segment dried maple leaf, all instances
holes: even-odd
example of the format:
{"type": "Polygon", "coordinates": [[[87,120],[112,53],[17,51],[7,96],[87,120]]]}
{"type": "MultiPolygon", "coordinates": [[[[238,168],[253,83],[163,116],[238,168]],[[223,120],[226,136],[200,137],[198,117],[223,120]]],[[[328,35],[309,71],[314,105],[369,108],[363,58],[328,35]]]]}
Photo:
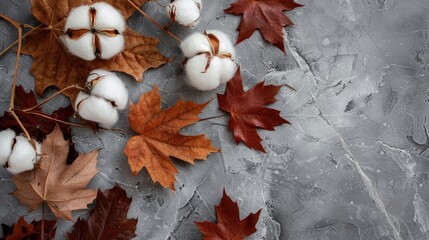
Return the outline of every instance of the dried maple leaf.
{"type": "MultiPolygon", "coordinates": [[[[32,0],[32,13],[42,25],[46,26],[28,36],[24,42],[22,52],[32,56],[34,60],[31,68],[31,72],[35,78],[36,92],[41,95],[46,88],[53,85],[61,89],[76,83],[83,86],[90,71],[97,68],[101,68],[113,71],[118,71],[126,73],[132,76],[138,81],[142,81],[142,74],[147,70],[151,68],[156,68],[168,62],[169,59],[160,54],[157,48],[159,40],[155,38],[145,37],[128,28],[125,33],[125,49],[120,53],[111,59],[107,60],[97,59],[93,61],[86,61],[71,55],[62,44],[60,38],[64,34],[63,30],[66,17],[72,8],[85,4],[89,4],[102,1],[100,0],[32,0]]],[[[125,0],[107,0],[106,2],[117,8],[127,18],[136,10],[125,0]]],[[[78,91],[68,91],[64,94],[69,97],[74,101],[78,91]]],[[[131,0],[135,5],[140,6],[144,4],[148,0],[131,0]]]]}
{"type": "MultiPolygon", "coordinates": [[[[56,125],[54,121],[50,120],[39,115],[35,115],[34,113],[49,116],[49,115],[43,113],[41,108],[37,108],[29,112],[21,111],[37,105],[36,97],[31,90],[28,94],[21,86],[17,86],[15,94],[15,113],[19,118],[23,125],[28,131],[31,136],[35,138],[39,141],[43,140],[47,134],[51,133],[56,125]]],[[[9,128],[13,129],[16,133],[22,133],[22,128],[18,124],[14,117],[7,112],[5,112],[3,116],[4,117],[0,117],[0,129],[4,129],[9,128]]],[[[60,108],[52,113],[51,116],[52,117],[62,121],[67,121],[74,113],[74,109],[70,106],[64,108],[60,108]]],[[[61,129],[65,134],[67,139],[71,137],[69,125],[61,124],[61,129]]]]}
{"type": "Polygon", "coordinates": [[[97,173],[96,165],[97,161],[98,151],[94,151],[87,154],[81,154],[71,165],[67,165],[66,161],[69,149],[69,142],[64,140],[63,134],[58,126],[47,136],[42,145],[42,156],[38,167],[32,171],[28,171],[14,176],[13,181],[18,189],[12,193],[22,204],[27,205],[32,212],[39,207],[45,201],[49,207],[57,218],[72,220],[71,210],[84,209],[93,201],[96,196],[96,191],[89,189],[85,189],[88,183],[97,173]]]}
{"type": "Polygon", "coordinates": [[[282,51],[285,52],[285,48],[283,42],[284,37],[282,28],[293,24],[291,20],[287,16],[283,14],[283,11],[292,10],[303,5],[294,2],[294,0],[239,0],[231,4],[230,8],[224,10],[226,11],[224,12],[236,15],[243,15],[242,19],[238,28],[239,34],[237,41],[237,44],[250,37],[256,29],[259,29],[264,39],[277,47],[282,51]]]}
{"type": "Polygon", "coordinates": [[[249,214],[249,215],[241,221],[240,218],[239,209],[237,203],[232,201],[230,197],[229,197],[224,190],[220,204],[216,207],[216,211],[218,222],[217,224],[209,222],[195,222],[195,223],[204,236],[204,240],[242,240],[251,235],[257,231],[255,227],[259,219],[260,214],[261,210],[258,210],[258,212],[249,214]]]}
{"type": "Polygon", "coordinates": [[[157,86],[151,92],[142,95],[138,103],[130,105],[129,116],[130,127],[140,135],[132,137],[128,142],[125,148],[125,153],[128,157],[129,164],[134,175],[135,175],[144,167],[147,169],[153,181],[158,182],[164,187],[168,187],[174,191],[175,174],[179,173],[168,156],[174,157],[193,164],[195,159],[202,160],[208,156],[206,155],[219,150],[211,146],[211,142],[202,135],[194,136],[184,136],[178,132],[183,128],[199,121],[198,115],[207,104],[197,104],[190,101],[179,100],[173,107],[165,110],[161,110],[161,98],[159,94],[157,86]]]}
{"type": "MultiPolygon", "coordinates": [[[[19,240],[23,239],[30,240],[41,240],[41,232],[42,230],[41,225],[41,221],[31,222],[33,223],[29,224],[24,220],[24,217],[20,217],[16,223],[9,227],[2,225],[3,229],[7,229],[4,232],[5,237],[0,239],[11,240],[19,240]]],[[[56,227],[56,221],[46,221],[45,219],[44,224],[45,240],[53,240],[55,236],[56,227]]]]}
{"type": "Polygon", "coordinates": [[[257,132],[257,128],[262,128],[268,130],[274,130],[274,127],[289,122],[280,116],[280,111],[265,107],[265,105],[272,103],[276,101],[275,97],[282,86],[266,85],[262,81],[246,92],[243,89],[243,81],[240,73],[240,69],[238,69],[234,77],[227,83],[226,90],[224,95],[218,94],[218,100],[220,108],[230,114],[229,128],[233,131],[234,138],[237,144],[242,141],[248,145],[251,148],[264,152],[265,151],[261,143],[262,140],[257,132]]]}
{"type": "Polygon", "coordinates": [[[136,236],[135,234],[137,219],[127,219],[127,215],[132,199],[127,197],[126,192],[117,185],[113,188],[104,192],[98,191],[95,210],[91,214],[88,220],[86,221],[79,219],[74,226],[73,231],[68,235],[68,239],[78,240],[107,239],[131,239],[136,236]]]}

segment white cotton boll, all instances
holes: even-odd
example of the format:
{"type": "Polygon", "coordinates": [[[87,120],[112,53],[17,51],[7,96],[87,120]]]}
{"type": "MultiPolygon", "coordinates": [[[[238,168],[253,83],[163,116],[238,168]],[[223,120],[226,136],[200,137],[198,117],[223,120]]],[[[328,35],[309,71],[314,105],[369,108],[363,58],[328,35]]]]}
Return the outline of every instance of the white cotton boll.
{"type": "Polygon", "coordinates": [[[217,37],[219,41],[219,54],[225,53],[229,53],[232,55],[232,59],[234,59],[236,55],[235,49],[233,44],[230,39],[229,36],[222,32],[218,30],[207,30],[206,33],[215,35],[217,37]]]}
{"type": "Polygon", "coordinates": [[[90,21],[89,10],[90,6],[88,5],[83,5],[72,9],[69,14],[66,21],[65,27],[64,28],[66,32],[68,28],[74,29],[89,29],[90,27],[90,21]]]}
{"type": "Polygon", "coordinates": [[[206,72],[202,72],[206,69],[208,59],[205,54],[200,54],[188,60],[185,66],[186,75],[188,84],[194,87],[199,90],[203,91],[207,91],[212,90],[218,87],[220,83],[220,79],[222,68],[220,59],[216,57],[211,60],[209,67],[206,72]]]}
{"type": "Polygon", "coordinates": [[[125,30],[126,26],[125,21],[123,16],[117,9],[110,5],[106,3],[102,2],[98,2],[92,5],[92,7],[93,7],[97,10],[95,20],[94,28],[98,30],[101,29],[114,29],[118,30],[121,35],[125,30]]]}
{"type": "Polygon", "coordinates": [[[119,117],[117,111],[110,102],[102,98],[95,96],[89,96],[88,98],[84,98],[78,105],[78,113],[80,117],[87,120],[99,123],[100,126],[104,128],[109,129],[117,122],[119,117]]]}
{"type": "Polygon", "coordinates": [[[220,79],[220,83],[225,83],[232,79],[236,72],[238,67],[235,61],[234,61],[229,58],[220,58],[222,69],[220,79]]]}
{"type": "Polygon", "coordinates": [[[211,47],[206,35],[205,35],[201,33],[195,33],[184,39],[184,40],[180,45],[180,47],[185,57],[188,58],[192,57],[200,53],[206,52],[210,52],[211,51],[211,47]]]}
{"type": "Polygon", "coordinates": [[[90,95],[82,91],[81,91],[76,98],[74,106],[74,108],[77,112],[79,106],[79,102],[80,103],[84,100],[90,97],[90,95]]]}
{"type": "Polygon", "coordinates": [[[7,129],[0,132],[0,165],[4,165],[7,162],[8,158],[12,151],[12,147],[14,142],[14,139],[16,135],[14,131],[10,129],[7,129]]]}
{"type": "Polygon", "coordinates": [[[20,136],[15,137],[16,142],[10,155],[9,158],[7,170],[12,174],[18,174],[33,169],[37,158],[36,151],[30,141],[26,137],[20,136]]]}
{"type": "Polygon", "coordinates": [[[110,101],[114,102],[119,110],[125,109],[127,105],[128,101],[128,92],[126,87],[122,80],[114,73],[110,72],[100,69],[91,72],[86,82],[90,82],[100,76],[96,83],[93,83],[91,91],[91,95],[100,97],[110,101]]]}
{"type": "Polygon", "coordinates": [[[85,60],[90,61],[94,60],[96,57],[94,53],[95,51],[93,45],[93,34],[91,33],[86,33],[86,34],[79,38],[80,39],[73,40],[66,36],[64,39],[65,44],[70,53],[81,58],[85,60]]]}
{"type": "Polygon", "coordinates": [[[177,0],[167,5],[166,10],[170,18],[173,18],[172,14],[175,14],[174,19],[171,19],[182,25],[188,27],[193,27],[197,25],[199,21],[200,17],[200,13],[202,5],[200,1],[188,0],[177,0]]]}
{"type": "Polygon", "coordinates": [[[118,35],[114,37],[108,36],[98,32],[98,36],[100,40],[101,50],[101,54],[100,58],[103,59],[109,59],[121,52],[125,47],[125,43],[124,36],[122,35],[118,35]]]}

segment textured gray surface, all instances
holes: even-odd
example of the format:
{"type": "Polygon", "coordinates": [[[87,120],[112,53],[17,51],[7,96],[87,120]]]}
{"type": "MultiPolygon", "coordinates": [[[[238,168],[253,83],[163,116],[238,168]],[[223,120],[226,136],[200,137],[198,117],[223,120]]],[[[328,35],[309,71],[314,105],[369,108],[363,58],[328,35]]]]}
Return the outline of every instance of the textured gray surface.
{"type": "MultiPolygon", "coordinates": [[[[193,166],[175,161],[181,173],[177,175],[176,194],[152,183],[145,171],[133,177],[122,150],[130,136],[105,131],[94,135],[91,131],[75,130],[73,139],[82,153],[102,147],[98,167],[100,172],[89,186],[108,190],[117,181],[133,199],[129,217],[138,217],[138,239],[197,239],[202,238],[192,221],[215,220],[214,206],[219,202],[224,186],[233,199],[238,201],[242,216],[262,208],[261,218],[257,226],[258,232],[249,239],[271,239],[309,240],[318,239],[377,240],[404,239],[429,240],[429,194],[428,155],[429,141],[426,117],[429,111],[428,53],[429,43],[429,0],[300,0],[304,7],[288,13],[296,24],[286,32],[287,56],[262,41],[259,32],[236,47],[246,87],[250,87],[264,79],[269,83],[293,85],[298,92],[283,89],[272,107],[282,110],[282,115],[292,122],[292,126],[288,125],[277,127],[275,132],[259,131],[263,137],[267,155],[252,151],[243,145],[235,145],[227,126],[227,118],[201,122],[183,131],[190,134],[206,133],[216,147],[222,148],[222,153],[210,155],[207,161],[200,161],[193,166]]],[[[161,38],[160,48],[163,54],[177,58],[174,62],[145,74],[145,81],[139,85],[124,75],[133,102],[156,83],[160,86],[164,107],[170,106],[181,98],[201,102],[215,98],[215,92],[223,92],[224,85],[216,91],[204,93],[197,92],[184,85],[180,52],[176,43],[136,13],[129,21],[130,27],[144,34],[161,38]]],[[[241,18],[222,13],[232,0],[203,0],[204,6],[202,22],[192,31],[175,26],[171,29],[182,38],[192,32],[207,29],[221,29],[236,38],[235,29],[241,18]]],[[[2,169],[0,175],[0,222],[11,224],[20,216],[27,214],[27,208],[19,205],[18,201],[6,193],[15,190],[10,175],[2,169]]],[[[6,108],[9,98],[14,62],[14,53],[10,52],[0,59],[0,112],[6,108]]],[[[0,11],[19,21],[34,24],[28,0],[0,0],[0,11]]],[[[27,89],[34,89],[33,79],[29,74],[31,58],[23,55],[20,66],[19,83],[27,89]]],[[[4,48],[16,39],[15,29],[1,21],[0,26],[0,48],[4,48]]],[[[167,22],[163,10],[152,2],[143,8],[162,23],[167,22]]],[[[217,103],[214,99],[201,117],[218,116],[217,103]]],[[[63,221],[58,231],[58,239],[62,239],[72,223],[63,221]]],[[[47,111],[68,103],[63,97],[45,107],[47,111]]],[[[126,110],[116,128],[129,128],[126,110]]],[[[40,219],[40,211],[28,214],[28,219],[40,219]]],[[[80,210],[75,216],[87,213],[80,210]]]]}

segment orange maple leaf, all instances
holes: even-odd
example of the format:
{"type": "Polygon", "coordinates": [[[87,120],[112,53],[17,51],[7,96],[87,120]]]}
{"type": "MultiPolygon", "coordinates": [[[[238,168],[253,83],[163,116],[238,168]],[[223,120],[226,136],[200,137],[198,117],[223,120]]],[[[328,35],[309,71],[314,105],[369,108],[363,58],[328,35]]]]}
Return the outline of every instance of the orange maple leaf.
{"type": "Polygon", "coordinates": [[[216,208],[216,212],[218,223],[204,222],[195,222],[195,223],[204,236],[204,240],[242,240],[251,235],[257,231],[255,227],[259,219],[260,214],[261,210],[259,210],[255,213],[252,213],[242,220],[240,220],[240,215],[238,206],[236,202],[233,202],[231,198],[224,191],[223,196],[220,203],[216,208]]]}
{"type": "MultiPolygon", "coordinates": [[[[61,89],[76,83],[83,86],[90,71],[97,68],[101,68],[112,71],[118,71],[126,73],[135,78],[138,82],[142,81],[142,74],[147,70],[151,68],[156,68],[168,62],[169,59],[160,54],[157,45],[159,41],[157,38],[145,37],[128,28],[125,33],[125,49],[113,58],[107,60],[99,59],[92,61],[86,61],[70,54],[63,45],[60,38],[64,33],[64,26],[66,17],[72,8],[85,4],[89,4],[103,1],[101,0],[31,0],[32,4],[32,13],[42,25],[27,37],[23,45],[22,52],[32,56],[34,60],[31,68],[31,72],[35,78],[36,92],[41,95],[48,86],[55,86],[61,89]]],[[[115,7],[127,18],[135,11],[132,5],[126,0],[107,0],[105,1],[115,7]]],[[[77,91],[68,91],[64,93],[73,101],[77,94],[77,91]]],[[[147,0],[131,0],[135,5],[140,6],[147,2],[147,0]]]]}
{"type": "Polygon", "coordinates": [[[193,124],[201,120],[198,116],[202,110],[208,103],[198,104],[188,101],[179,100],[173,107],[165,110],[161,110],[161,97],[158,91],[158,87],[157,86],[150,92],[142,95],[138,103],[130,105],[129,116],[130,127],[140,135],[132,137],[128,142],[125,148],[125,153],[128,157],[128,161],[134,176],[144,167],[147,169],[153,181],[158,182],[164,187],[168,187],[174,191],[175,174],[179,173],[169,158],[171,156],[193,164],[195,160],[204,160],[208,154],[219,151],[212,146],[210,140],[206,139],[204,135],[192,136],[184,136],[178,132],[183,128],[193,124]]]}
{"type": "Polygon", "coordinates": [[[71,210],[85,209],[96,197],[96,191],[89,189],[85,189],[90,180],[96,175],[98,171],[96,167],[97,161],[98,151],[94,151],[87,154],[82,154],[70,165],[66,164],[69,148],[69,142],[64,140],[63,134],[57,125],[53,131],[47,136],[42,145],[42,156],[39,166],[32,171],[28,171],[14,176],[13,181],[18,189],[12,193],[22,204],[26,205],[33,211],[46,202],[49,207],[57,218],[72,220],[71,210]]]}

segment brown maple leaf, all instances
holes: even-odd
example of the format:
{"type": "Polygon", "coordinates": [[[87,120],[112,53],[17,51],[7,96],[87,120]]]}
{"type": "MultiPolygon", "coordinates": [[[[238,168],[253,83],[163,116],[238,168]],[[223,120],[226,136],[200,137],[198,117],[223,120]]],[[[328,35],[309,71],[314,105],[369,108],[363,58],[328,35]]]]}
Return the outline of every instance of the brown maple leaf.
{"type": "Polygon", "coordinates": [[[294,0],[239,0],[231,4],[230,8],[223,10],[227,13],[238,15],[243,15],[242,19],[238,28],[239,34],[237,41],[237,44],[250,37],[256,29],[259,29],[264,39],[277,47],[282,51],[285,52],[285,48],[283,42],[284,37],[282,28],[293,24],[291,20],[287,16],[283,14],[283,11],[287,11],[292,10],[303,5],[294,2],[294,0]]]}
{"type": "Polygon", "coordinates": [[[256,227],[255,227],[259,219],[260,214],[261,210],[259,210],[255,213],[252,213],[242,220],[240,220],[239,208],[236,202],[233,202],[231,198],[223,191],[223,196],[220,203],[216,208],[216,212],[218,223],[204,222],[195,222],[195,223],[204,236],[204,240],[242,240],[251,235],[257,231],[256,227]]]}
{"type": "Polygon", "coordinates": [[[79,240],[106,239],[131,239],[136,236],[135,234],[137,219],[127,219],[127,215],[132,199],[127,197],[126,192],[118,186],[113,187],[115,188],[102,192],[99,189],[96,200],[96,206],[94,212],[92,212],[88,220],[86,221],[79,219],[74,226],[72,232],[68,235],[68,239],[79,240]]]}
{"type": "MultiPolygon", "coordinates": [[[[41,95],[48,86],[55,86],[61,89],[76,83],[83,86],[90,71],[97,68],[101,68],[112,71],[118,71],[126,73],[135,78],[138,82],[142,81],[142,74],[147,70],[151,68],[156,68],[168,62],[169,59],[160,54],[157,48],[158,39],[149,37],[145,37],[128,28],[125,33],[125,49],[120,53],[109,60],[97,59],[93,61],[86,61],[70,54],[68,52],[61,42],[60,38],[65,34],[63,30],[66,17],[72,8],[85,4],[89,4],[102,1],[100,0],[31,0],[32,4],[32,13],[43,26],[27,37],[24,42],[22,52],[32,56],[34,60],[31,68],[31,72],[35,78],[36,92],[41,95]]],[[[112,5],[122,12],[125,18],[128,18],[135,10],[127,0],[107,0],[106,2],[112,5]]],[[[65,95],[74,100],[77,94],[77,90],[65,92],[65,95]]],[[[148,0],[131,0],[135,5],[141,6],[148,0]]]]}
{"type": "Polygon", "coordinates": [[[96,191],[85,188],[89,182],[98,172],[96,168],[98,151],[94,151],[87,154],[81,154],[71,165],[67,165],[66,161],[69,149],[69,142],[64,140],[63,134],[57,125],[51,134],[47,136],[42,145],[42,156],[38,167],[32,171],[28,171],[14,176],[13,180],[17,188],[12,194],[23,204],[28,206],[31,212],[46,202],[49,207],[57,218],[72,220],[71,210],[84,209],[93,201],[96,196],[96,191]]]}
{"type": "Polygon", "coordinates": [[[251,148],[264,152],[265,151],[261,143],[262,140],[257,132],[257,128],[262,128],[268,130],[274,130],[274,127],[286,123],[290,124],[289,122],[280,116],[280,111],[265,107],[265,105],[270,104],[276,101],[275,97],[282,86],[266,85],[262,82],[259,83],[246,92],[243,89],[243,83],[239,68],[233,78],[226,84],[226,90],[224,95],[218,94],[219,108],[231,114],[230,115],[229,127],[233,132],[234,138],[237,144],[242,141],[248,145],[251,148]]]}
{"type": "MultiPolygon", "coordinates": [[[[42,230],[41,225],[42,225],[41,221],[36,221],[29,224],[24,220],[24,217],[20,217],[17,222],[10,227],[8,227],[2,224],[3,230],[5,237],[0,239],[9,240],[18,240],[22,239],[31,240],[41,240],[41,234],[42,230]]],[[[45,240],[53,240],[55,236],[56,228],[56,221],[46,221],[45,219],[44,224],[45,240]]]]}
{"type": "Polygon", "coordinates": [[[132,137],[128,142],[125,148],[125,153],[128,157],[129,164],[134,175],[135,175],[144,167],[147,169],[153,181],[158,182],[164,187],[168,187],[174,191],[175,174],[179,173],[168,156],[174,157],[193,164],[195,160],[202,160],[206,158],[208,154],[219,150],[211,146],[211,142],[202,135],[194,136],[185,136],[179,133],[182,128],[194,124],[201,119],[197,116],[208,103],[198,104],[188,101],[179,100],[173,107],[165,110],[161,110],[161,97],[159,94],[157,86],[150,92],[142,95],[138,103],[130,105],[129,116],[130,127],[140,135],[132,137]]]}
{"type": "MultiPolygon", "coordinates": [[[[37,103],[35,94],[31,91],[28,94],[21,86],[17,86],[15,93],[15,107],[14,111],[19,118],[24,127],[26,128],[30,135],[40,141],[41,141],[45,138],[47,134],[51,133],[56,125],[57,124],[53,121],[41,116],[41,115],[48,116],[47,114],[43,113],[40,107],[28,112],[22,111],[37,105],[37,103]]],[[[12,128],[16,133],[22,133],[22,129],[19,125],[14,117],[7,112],[0,118],[0,129],[12,128]]],[[[66,121],[75,113],[71,106],[64,108],[60,108],[53,112],[50,116],[54,118],[62,121],[66,121]]],[[[68,139],[71,137],[69,125],[61,124],[60,127],[68,139]]]]}

